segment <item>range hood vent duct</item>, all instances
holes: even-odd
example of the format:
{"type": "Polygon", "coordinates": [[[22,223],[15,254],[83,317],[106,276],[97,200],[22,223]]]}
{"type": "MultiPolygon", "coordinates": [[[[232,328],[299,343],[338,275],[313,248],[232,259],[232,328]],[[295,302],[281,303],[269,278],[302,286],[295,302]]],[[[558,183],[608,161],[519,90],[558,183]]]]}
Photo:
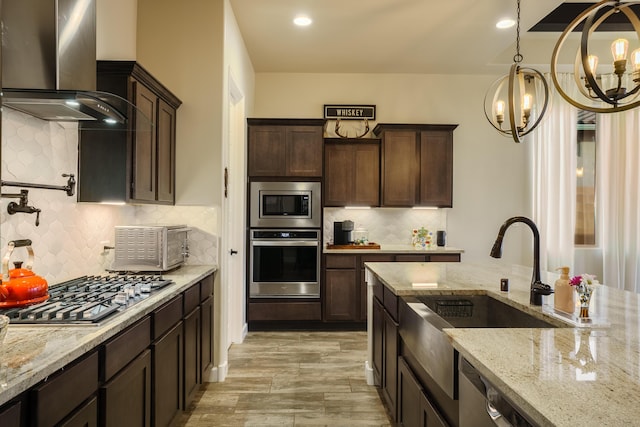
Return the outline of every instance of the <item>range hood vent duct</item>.
{"type": "Polygon", "coordinates": [[[136,108],[125,100],[115,95],[96,91],[96,0],[10,0],[2,2],[2,105],[45,120],[120,123],[125,123],[128,115],[136,108]]]}

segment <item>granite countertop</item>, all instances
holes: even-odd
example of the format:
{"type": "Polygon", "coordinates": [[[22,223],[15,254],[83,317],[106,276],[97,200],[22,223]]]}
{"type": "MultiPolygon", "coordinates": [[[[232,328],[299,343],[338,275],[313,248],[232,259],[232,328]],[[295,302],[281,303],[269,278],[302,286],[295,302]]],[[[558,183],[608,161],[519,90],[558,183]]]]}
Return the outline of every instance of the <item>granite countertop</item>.
{"type": "Polygon", "coordinates": [[[332,254],[351,254],[374,253],[384,254],[405,253],[428,254],[460,254],[465,251],[462,249],[448,246],[444,247],[434,247],[431,249],[415,249],[412,245],[406,244],[405,245],[399,244],[380,244],[380,249],[367,248],[366,245],[362,245],[362,248],[354,249],[328,249],[325,244],[323,249],[323,253],[332,254]]]}
{"type": "Polygon", "coordinates": [[[218,267],[212,266],[184,266],[163,276],[176,282],[152,294],[129,309],[98,325],[73,326],[31,325],[9,325],[6,337],[0,345],[0,406],[39,382],[132,324],[200,280],[216,271],[218,267]]]}
{"type": "MultiPolygon", "coordinates": [[[[554,323],[561,322],[562,328],[550,329],[507,328],[503,329],[480,329],[470,328],[444,329],[452,344],[469,362],[499,390],[540,425],[551,426],[597,425],[604,426],[638,425],[640,417],[640,295],[600,285],[594,293],[590,309],[592,324],[583,324],[556,314],[553,309],[553,296],[545,296],[542,307],[528,305],[531,268],[506,265],[497,261],[478,264],[463,263],[366,263],[367,268],[398,296],[425,294],[478,293],[487,294],[554,323]],[[499,284],[502,277],[509,278],[510,292],[500,292],[499,284]]],[[[542,280],[551,285],[559,275],[543,271],[542,280]]]]}

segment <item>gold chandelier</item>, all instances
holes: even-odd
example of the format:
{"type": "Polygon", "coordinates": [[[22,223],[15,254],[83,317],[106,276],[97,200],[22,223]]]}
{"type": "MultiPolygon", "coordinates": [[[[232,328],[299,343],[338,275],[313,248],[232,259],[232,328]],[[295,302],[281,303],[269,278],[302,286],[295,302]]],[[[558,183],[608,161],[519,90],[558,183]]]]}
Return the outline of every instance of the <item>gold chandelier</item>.
{"type": "Polygon", "coordinates": [[[623,111],[640,106],[640,42],[640,20],[630,6],[639,5],[639,1],[623,3],[619,1],[604,0],[588,8],[572,21],[562,33],[554,49],[551,62],[551,72],[554,85],[559,93],[567,102],[580,109],[600,113],[609,113],[623,111]],[[629,57],[629,40],[618,37],[611,43],[603,41],[603,37],[594,35],[595,30],[614,14],[626,17],[633,28],[636,38],[631,42],[636,48],[629,57]],[[572,53],[572,49],[565,47],[572,44],[576,51],[574,65],[573,76],[577,88],[576,95],[567,94],[568,88],[563,88],[558,81],[558,58],[567,52],[572,53]],[[583,22],[583,26],[579,40],[572,38],[571,34],[583,22]],[[610,48],[612,61],[607,64],[600,60],[607,56],[610,48]],[[626,69],[630,58],[631,70],[626,69]]]}
{"type": "Polygon", "coordinates": [[[511,137],[517,143],[521,143],[521,138],[529,133],[538,126],[543,117],[548,105],[549,95],[548,85],[543,75],[535,69],[521,66],[523,57],[520,51],[520,0],[517,0],[516,52],[509,74],[498,79],[490,87],[485,95],[484,104],[485,117],[494,128],[504,136],[511,137]]]}

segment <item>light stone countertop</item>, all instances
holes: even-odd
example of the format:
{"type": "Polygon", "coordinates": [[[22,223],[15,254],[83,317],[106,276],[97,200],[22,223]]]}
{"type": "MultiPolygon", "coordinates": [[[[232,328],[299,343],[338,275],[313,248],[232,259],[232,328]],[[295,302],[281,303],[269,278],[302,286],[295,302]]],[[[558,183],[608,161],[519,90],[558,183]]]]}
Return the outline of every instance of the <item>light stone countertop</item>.
{"type": "MultiPolygon", "coordinates": [[[[570,324],[559,323],[568,327],[553,329],[508,328],[504,329],[444,329],[454,347],[490,382],[536,422],[544,426],[615,426],[640,425],[640,295],[599,285],[594,294],[590,308],[593,324],[581,324],[570,320],[570,324]]],[[[479,264],[464,263],[365,263],[366,267],[398,296],[433,294],[478,293],[487,294],[553,323],[558,323],[562,317],[553,312],[553,296],[544,296],[543,307],[529,306],[530,267],[508,266],[496,260],[479,264]],[[499,292],[499,282],[502,277],[509,278],[510,292],[499,292]]],[[[542,280],[552,285],[558,274],[542,272],[542,280]]]]}
{"type": "Polygon", "coordinates": [[[415,249],[412,245],[406,244],[407,245],[397,244],[380,244],[380,249],[367,248],[367,245],[362,245],[362,248],[354,249],[329,249],[325,246],[322,253],[329,254],[358,254],[367,253],[390,254],[401,253],[430,254],[462,254],[465,250],[458,248],[446,246],[444,247],[435,247],[431,249],[415,249]]]}
{"type": "Polygon", "coordinates": [[[103,342],[134,323],[161,305],[207,276],[217,271],[217,266],[184,266],[174,271],[163,274],[163,277],[173,280],[175,284],[166,287],[152,294],[147,298],[128,309],[97,325],[74,326],[32,325],[9,325],[6,337],[0,345],[0,406],[39,382],[74,360],[93,349],[103,342]]]}

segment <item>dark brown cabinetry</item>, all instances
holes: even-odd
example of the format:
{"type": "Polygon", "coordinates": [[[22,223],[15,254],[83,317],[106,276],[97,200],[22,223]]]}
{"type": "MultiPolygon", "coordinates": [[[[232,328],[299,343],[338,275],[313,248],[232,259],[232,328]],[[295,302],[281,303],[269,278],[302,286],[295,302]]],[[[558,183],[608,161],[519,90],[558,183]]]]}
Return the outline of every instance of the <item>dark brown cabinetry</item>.
{"type": "Polygon", "coordinates": [[[460,262],[460,254],[324,254],[324,263],[323,320],[330,322],[359,322],[363,324],[367,319],[367,288],[364,263],[370,262],[460,262]]]}
{"type": "Polygon", "coordinates": [[[87,202],[118,201],[144,203],[175,204],[176,111],[182,102],[135,61],[98,61],[97,90],[113,93],[131,102],[138,109],[128,108],[129,121],[123,125],[81,126],[79,146],[78,189],[78,200],[87,202]]]}
{"type": "Polygon", "coordinates": [[[380,140],[376,139],[356,140],[334,139],[325,139],[324,194],[324,206],[380,206],[380,140]]]}
{"type": "Polygon", "coordinates": [[[322,177],[323,129],[325,121],[321,119],[248,119],[248,173],[250,177],[322,177]]]}
{"type": "Polygon", "coordinates": [[[382,206],[397,207],[421,206],[452,207],[453,167],[453,131],[458,125],[385,124],[378,124],[374,130],[374,134],[381,137],[382,177],[382,206]]]}
{"type": "Polygon", "coordinates": [[[26,420],[22,416],[23,404],[21,400],[16,400],[15,402],[11,402],[6,404],[0,408],[0,426],[15,427],[20,427],[26,425],[26,420]]]}
{"type": "Polygon", "coordinates": [[[403,357],[398,357],[398,386],[397,393],[398,426],[409,427],[447,427],[448,425],[433,407],[424,393],[424,389],[403,357]]]}
{"type": "Polygon", "coordinates": [[[97,392],[98,386],[98,374],[99,360],[97,351],[93,353],[60,371],[30,391],[31,417],[31,425],[38,426],[54,425],[69,417],[83,418],[88,423],[97,424],[97,418],[90,419],[91,414],[82,411],[82,404],[97,392]]]}
{"type": "Polygon", "coordinates": [[[398,325],[398,298],[381,283],[376,279],[373,284],[374,304],[372,324],[374,329],[372,334],[373,346],[373,362],[374,378],[378,381],[383,399],[393,421],[397,419],[398,351],[399,346],[398,325]]]}

